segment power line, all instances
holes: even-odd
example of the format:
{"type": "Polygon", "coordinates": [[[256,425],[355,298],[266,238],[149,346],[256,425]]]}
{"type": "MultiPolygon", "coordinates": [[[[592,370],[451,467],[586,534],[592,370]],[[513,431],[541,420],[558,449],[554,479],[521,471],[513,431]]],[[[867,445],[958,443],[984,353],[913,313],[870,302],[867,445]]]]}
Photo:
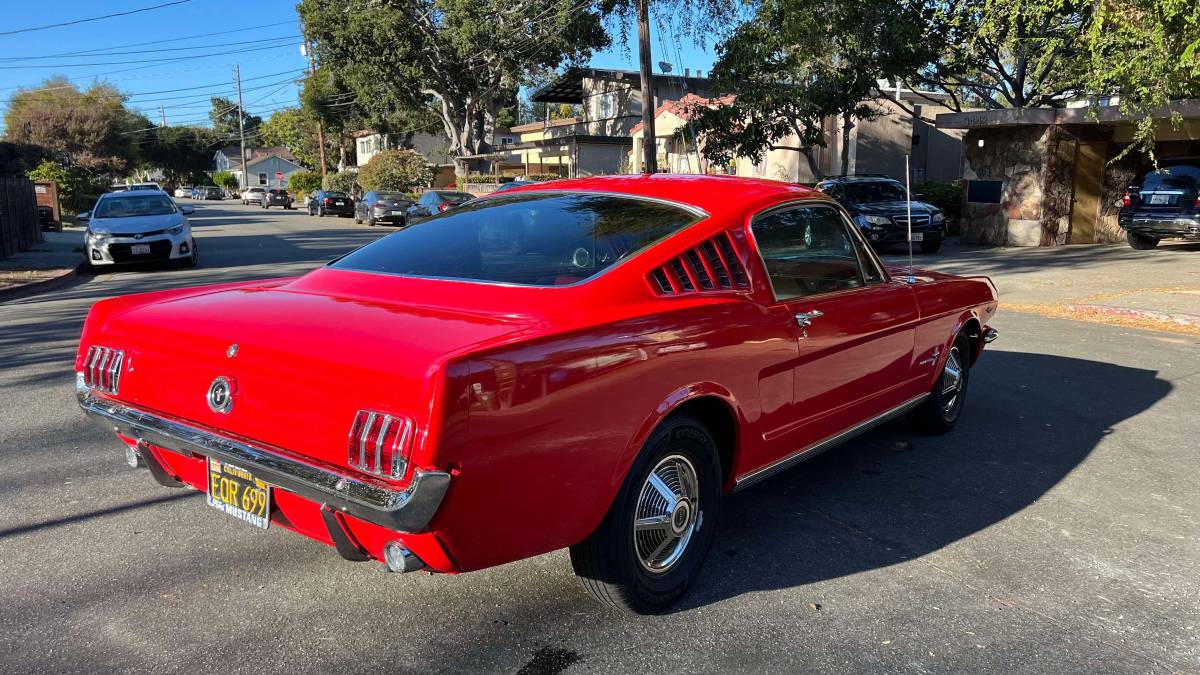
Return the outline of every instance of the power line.
{"type": "MultiPolygon", "coordinates": [[[[132,93],[119,92],[112,94],[99,94],[104,97],[128,99],[157,94],[199,90],[214,87],[225,87],[232,86],[227,82],[219,82],[202,85],[171,89],[132,93]]],[[[76,87],[72,85],[60,85],[60,86],[26,89],[6,99],[0,103],[11,103],[15,97],[25,93],[67,89],[76,87]]],[[[292,69],[250,78],[244,78],[243,82],[254,81],[286,75],[293,75],[304,71],[303,67],[299,69],[292,69]]],[[[134,106],[145,103],[175,99],[189,99],[207,96],[208,94],[150,99],[139,101],[128,101],[134,106]]],[[[261,87],[273,86],[272,83],[261,87]]]]}
{"type": "Polygon", "coordinates": [[[119,45],[77,52],[67,52],[46,56],[75,55],[101,55],[112,50],[125,48],[168,43],[175,43],[181,41],[229,34],[276,27],[277,26],[295,24],[290,20],[269,24],[257,25],[223,31],[182,36],[159,40],[119,45]]]}
{"type": "Polygon", "coordinates": [[[89,22],[139,13],[187,3],[192,0],[176,0],[163,4],[116,13],[59,23],[18,29],[9,31],[0,32],[0,36],[4,36],[23,33],[39,31],[89,22]]]}
{"type": "Polygon", "coordinates": [[[34,56],[12,57],[0,58],[0,62],[14,62],[47,59],[52,58],[80,58],[100,56],[114,56],[144,54],[166,52],[178,52],[184,50],[194,50],[265,43],[299,38],[295,35],[288,35],[262,39],[192,46],[180,46],[167,48],[143,50],[93,52],[65,52],[54,54],[34,56]]]}
{"type": "Polygon", "coordinates": [[[70,63],[27,65],[0,65],[0,69],[8,70],[19,69],[60,68],[75,68],[108,65],[133,64],[159,64],[231,54],[236,54],[268,50],[297,45],[301,42],[297,39],[296,41],[269,46],[250,49],[232,50],[199,55],[194,55],[156,59],[147,59],[97,62],[87,63],[70,63]]]}

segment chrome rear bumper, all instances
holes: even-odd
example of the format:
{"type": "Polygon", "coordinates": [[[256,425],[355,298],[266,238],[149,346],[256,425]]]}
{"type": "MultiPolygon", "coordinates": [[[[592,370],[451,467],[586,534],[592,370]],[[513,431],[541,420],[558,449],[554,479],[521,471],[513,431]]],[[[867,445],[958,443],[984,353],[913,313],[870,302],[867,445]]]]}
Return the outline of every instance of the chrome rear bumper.
{"type": "Polygon", "coordinates": [[[398,532],[414,533],[424,530],[438,509],[448,487],[451,476],[445,472],[416,470],[408,486],[402,489],[393,488],[380,481],[347,476],[330,467],[297,457],[286,451],[200,427],[190,422],[153,413],[97,396],[85,386],[77,386],[77,398],[84,413],[104,429],[136,440],[141,445],[148,444],[188,457],[197,455],[217,458],[243,467],[269,483],[320,504],[326,504],[339,511],[398,532]]]}

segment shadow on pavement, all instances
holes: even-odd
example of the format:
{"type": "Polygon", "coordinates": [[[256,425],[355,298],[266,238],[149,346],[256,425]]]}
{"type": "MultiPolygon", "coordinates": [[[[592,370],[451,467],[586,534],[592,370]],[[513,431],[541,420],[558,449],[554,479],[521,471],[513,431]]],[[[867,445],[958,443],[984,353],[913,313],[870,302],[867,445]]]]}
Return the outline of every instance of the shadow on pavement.
{"type": "Polygon", "coordinates": [[[973,375],[970,401],[955,432],[935,437],[917,435],[902,419],[725,501],[716,542],[699,581],[676,611],[684,611],[746,593],[792,587],[896,564],[926,555],[996,524],[1037,501],[1084,460],[1115,425],[1150,408],[1168,394],[1172,386],[1153,372],[1092,361],[1038,354],[992,351],[985,353],[973,375]],[[1027,378],[1029,388],[1014,388],[1022,375],[1027,378]],[[1046,382],[1044,391],[1033,390],[1046,382]]]}

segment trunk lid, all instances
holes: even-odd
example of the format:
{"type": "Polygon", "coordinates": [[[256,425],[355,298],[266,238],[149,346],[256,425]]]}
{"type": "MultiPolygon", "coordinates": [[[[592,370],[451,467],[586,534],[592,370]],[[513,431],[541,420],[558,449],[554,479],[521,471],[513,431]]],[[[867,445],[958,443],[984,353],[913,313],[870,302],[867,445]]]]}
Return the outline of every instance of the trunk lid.
{"type": "Polygon", "coordinates": [[[336,465],[347,466],[347,438],[358,409],[411,416],[418,424],[418,447],[427,425],[443,355],[497,339],[526,327],[531,320],[519,316],[431,306],[382,282],[374,290],[344,277],[378,276],[325,271],[274,288],[240,287],[137,306],[114,317],[104,327],[103,344],[126,350],[127,364],[119,399],[274,445],[336,465]],[[208,387],[221,375],[235,382],[234,406],[228,413],[213,412],[207,404],[208,387]]]}

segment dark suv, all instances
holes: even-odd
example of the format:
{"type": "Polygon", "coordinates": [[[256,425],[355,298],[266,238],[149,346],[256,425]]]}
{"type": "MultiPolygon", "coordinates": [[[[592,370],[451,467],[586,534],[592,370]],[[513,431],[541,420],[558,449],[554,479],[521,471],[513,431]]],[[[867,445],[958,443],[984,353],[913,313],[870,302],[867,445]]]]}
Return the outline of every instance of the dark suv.
{"type": "Polygon", "coordinates": [[[1168,238],[1200,239],[1200,162],[1165,164],[1157,170],[1149,172],[1127,189],[1118,218],[1119,225],[1127,231],[1131,248],[1142,250],[1156,247],[1161,239],[1168,238]]]}
{"type": "MultiPolygon", "coordinates": [[[[833,176],[818,182],[815,187],[838,201],[849,213],[865,238],[875,247],[893,243],[903,244],[907,237],[907,221],[909,209],[903,184],[887,176],[873,175],[833,176]]],[[[941,210],[930,204],[920,201],[917,193],[911,203],[913,241],[918,243],[923,253],[934,253],[940,250],[945,232],[945,218],[941,210]]]]}

